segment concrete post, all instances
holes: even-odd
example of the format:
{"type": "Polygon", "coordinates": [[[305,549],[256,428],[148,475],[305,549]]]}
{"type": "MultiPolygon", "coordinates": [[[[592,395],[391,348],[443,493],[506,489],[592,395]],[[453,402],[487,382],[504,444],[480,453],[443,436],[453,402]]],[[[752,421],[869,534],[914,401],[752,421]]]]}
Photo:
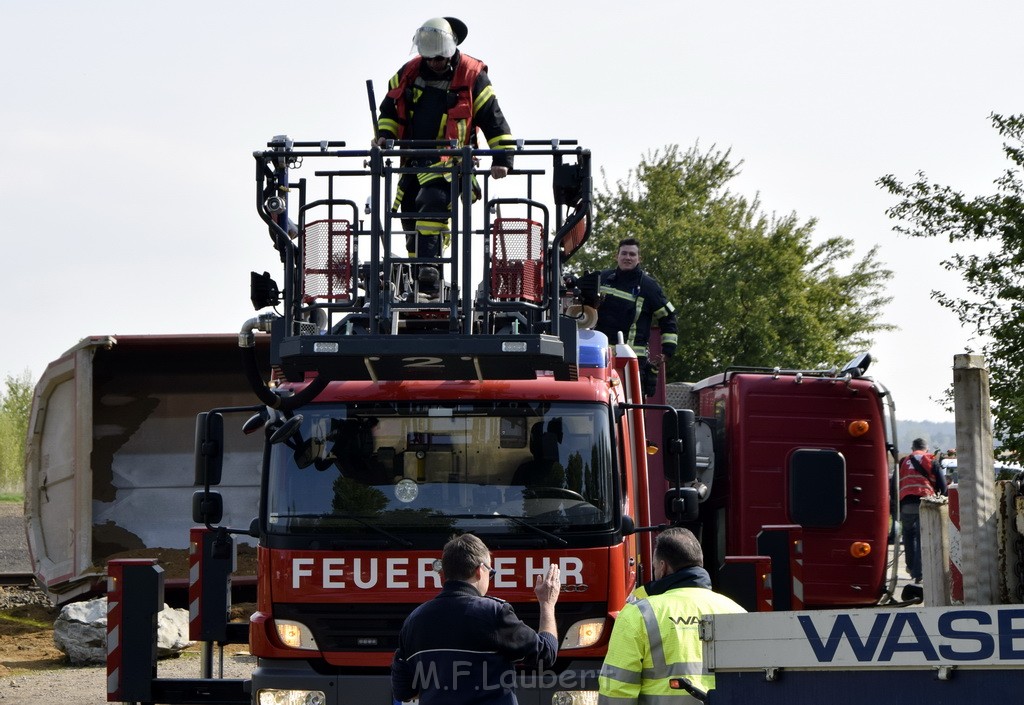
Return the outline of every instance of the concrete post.
{"type": "Polygon", "coordinates": [[[951,606],[950,585],[950,561],[948,500],[944,497],[922,498],[920,506],[920,521],[923,579],[923,602],[925,606],[951,606]]]}
{"type": "Polygon", "coordinates": [[[1021,510],[1024,506],[1024,499],[1018,494],[1017,483],[1003,480],[996,483],[996,492],[998,500],[997,519],[997,526],[999,534],[999,596],[1000,604],[1019,604],[1023,602],[1024,590],[1021,578],[1024,568],[1020,563],[1021,559],[1020,546],[1022,541],[1021,510]]]}
{"type": "Polygon", "coordinates": [[[963,549],[964,604],[969,605],[995,604],[998,590],[998,568],[996,558],[997,537],[995,511],[994,460],[988,373],[983,355],[958,354],[954,358],[954,403],[959,480],[961,537],[963,549]]]}

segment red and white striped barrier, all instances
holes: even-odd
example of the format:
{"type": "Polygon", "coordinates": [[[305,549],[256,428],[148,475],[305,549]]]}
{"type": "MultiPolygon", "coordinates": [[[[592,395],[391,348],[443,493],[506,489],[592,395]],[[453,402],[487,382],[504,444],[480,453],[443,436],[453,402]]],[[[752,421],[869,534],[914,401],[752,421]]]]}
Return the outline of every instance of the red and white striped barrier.
{"type": "Polygon", "coordinates": [[[950,596],[952,604],[964,604],[963,557],[960,517],[959,494],[958,489],[955,485],[950,487],[948,491],[949,539],[950,579],[950,596]]]}

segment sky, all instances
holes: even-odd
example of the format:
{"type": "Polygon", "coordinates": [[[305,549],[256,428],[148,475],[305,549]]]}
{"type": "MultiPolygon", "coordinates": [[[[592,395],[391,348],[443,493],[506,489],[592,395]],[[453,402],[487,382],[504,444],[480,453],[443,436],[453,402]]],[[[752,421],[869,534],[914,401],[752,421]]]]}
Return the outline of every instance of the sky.
{"type": "Polygon", "coordinates": [[[900,328],[875,338],[871,374],[892,391],[899,419],[948,421],[953,419],[936,400],[951,383],[953,356],[978,346],[956,318],[930,299],[931,289],[962,291],[962,282],[939,266],[951,245],[897,235],[884,211],[896,201],[874,183],[887,173],[909,181],[920,169],[932,180],[971,194],[994,193],[993,181],[1007,165],[988,115],[1022,113],[1024,2],[760,0],[481,3],[465,7],[395,0],[387,4],[307,1],[11,1],[1,3],[0,135],[6,145],[0,167],[0,192],[9,210],[0,228],[5,267],[0,375],[41,374],[48,363],[88,335],[235,332],[253,313],[249,298],[249,271],[281,271],[255,207],[253,153],[278,133],[300,140],[345,140],[352,149],[367,145],[372,132],[365,81],[373,79],[380,100],[388,79],[410,56],[412,33],[430,16],[456,15],[470,28],[462,50],[487,62],[498,97],[517,138],[578,140],[611,184],[623,178],[649,152],[670,145],[727,148],[743,168],[730,190],[759,199],[765,212],[817,220],[817,237],[850,237],[860,258],[877,244],[881,261],[893,271],[883,320],[900,328]]]}

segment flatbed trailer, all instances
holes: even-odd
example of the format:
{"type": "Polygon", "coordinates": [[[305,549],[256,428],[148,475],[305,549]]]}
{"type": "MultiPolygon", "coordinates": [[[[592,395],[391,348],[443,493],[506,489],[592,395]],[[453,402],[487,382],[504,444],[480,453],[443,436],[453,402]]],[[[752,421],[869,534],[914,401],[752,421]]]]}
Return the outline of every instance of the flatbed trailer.
{"type": "Polygon", "coordinates": [[[701,625],[705,665],[715,673],[716,687],[707,694],[708,705],[797,705],[826,702],[832,705],[916,705],[960,705],[984,702],[1017,702],[1024,691],[1024,605],[991,605],[892,609],[884,608],[705,616],[701,625]]]}

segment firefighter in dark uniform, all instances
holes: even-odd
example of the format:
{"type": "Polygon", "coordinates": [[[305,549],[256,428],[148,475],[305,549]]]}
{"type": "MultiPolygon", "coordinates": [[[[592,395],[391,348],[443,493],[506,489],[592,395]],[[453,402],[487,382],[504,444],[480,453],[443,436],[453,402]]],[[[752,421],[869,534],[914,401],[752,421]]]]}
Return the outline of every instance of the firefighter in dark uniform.
{"type": "Polygon", "coordinates": [[[648,355],[648,344],[652,324],[656,321],[660,329],[663,356],[671,358],[677,346],[677,327],[675,311],[658,282],[640,268],[640,243],[634,238],[626,238],[618,244],[616,268],[602,271],[599,277],[599,293],[603,298],[598,309],[598,317],[595,329],[606,334],[613,345],[617,342],[618,333],[622,332],[625,344],[630,345],[639,359],[645,396],[650,396],[655,390],[661,359],[648,355]]]}
{"type": "Polygon", "coordinates": [[[535,631],[520,620],[506,601],[486,596],[494,572],[490,552],[479,538],[469,533],[452,538],[444,547],[442,561],[445,583],[440,595],[416,608],[405,621],[399,636],[399,646],[394,656],[391,671],[393,698],[403,702],[418,697],[420,705],[481,705],[485,704],[516,705],[513,663],[521,661],[544,668],[553,665],[557,652],[557,629],[554,610],[560,590],[558,566],[553,563],[544,578],[538,577],[534,590],[540,604],[539,629],[535,631]]]}
{"type": "MultiPolygon", "coordinates": [[[[413,39],[418,55],[403,66],[390,80],[388,93],[381,103],[377,143],[382,146],[386,140],[454,141],[457,147],[477,145],[476,130],[483,130],[489,150],[506,150],[492,157],[491,174],[492,178],[504,178],[513,164],[512,145],[501,145],[502,140],[511,140],[511,129],[501,110],[484,63],[456,49],[468,33],[467,26],[455,17],[432,18],[418,29],[413,39]]],[[[405,173],[399,181],[394,208],[403,213],[437,213],[449,210],[451,193],[450,173],[405,173]]],[[[424,219],[403,219],[403,228],[407,233],[407,247],[410,257],[433,258],[442,256],[442,238],[448,238],[448,220],[424,219]]],[[[428,167],[441,165],[428,158],[418,159],[406,158],[402,164],[412,167],[428,167]]]]}

